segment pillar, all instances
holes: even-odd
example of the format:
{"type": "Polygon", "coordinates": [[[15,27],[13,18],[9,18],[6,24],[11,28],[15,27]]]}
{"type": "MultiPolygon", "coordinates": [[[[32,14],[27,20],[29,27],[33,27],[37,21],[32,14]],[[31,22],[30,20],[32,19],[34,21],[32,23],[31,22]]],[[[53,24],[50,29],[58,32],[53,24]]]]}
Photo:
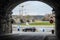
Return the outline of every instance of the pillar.
{"type": "Polygon", "coordinates": [[[4,8],[0,9],[0,34],[4,34],[5,33],[5,29],[6,25],[5,26],[6,22],[5,17],[5,13],[3,9],[4,8]]]}
{"type": "Polygon", "coordinates": [[[60,40],[60,8],[56,8],[55,10],[56,16],[56,35],[58,40],[60,40]]]}
{"type": "Polygon", "coordinates": [[[0,10],[0,34],[11,33],[12,33],[12,26],[11,22],[12,14],[11,16],[12,12],[10,11],[7,12],[7,13],[2,10],[0,10]]]}
{"type": "Polygon", "coordinates": [[[6,29],[6,33],[12,33],[12,26],[11,22],[12,16],[12,12],[10,11],[9,10],[6,14],[7,21],[6,26],[7,24],[6,29]]]}

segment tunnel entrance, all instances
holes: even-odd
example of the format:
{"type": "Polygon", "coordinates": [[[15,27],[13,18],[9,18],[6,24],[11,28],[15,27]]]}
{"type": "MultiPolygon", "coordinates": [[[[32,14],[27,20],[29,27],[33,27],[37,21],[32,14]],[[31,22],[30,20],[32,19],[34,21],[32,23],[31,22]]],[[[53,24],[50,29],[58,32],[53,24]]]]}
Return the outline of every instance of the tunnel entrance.
{"type": "MultiPolygon", "coordinates": [[[[15,3],[11,3],[11,5],[7,6],[7,9],[5,6],[5,11],[6,9],[5,14],[6,15],[2,15],[1,20],[2,21],[3,20],[3,23],[5,23],[1,25],[4,25],[1,30],[3,31],[1,32],[8,33],[12,33],[12,18],[11,14],[12,16],[12,11],[15,7],[17,5],[25,1],[16,1],[16,3],[14,2],[15,3]],[[2,19],[2,17],[4,16],[6,17],[2,19]]],[[[51,5],[54,5],[52,4],[51,3],[49,0],[49,4],[48,1],[44,1],[40,0],[43,2],[48,4],[49,6],[50,4],[53,9],[56,7],[51,5]]],[[[35,0],[33,0],[33,1],[34,1],[35,0]]],[[[2,22],[1,22],[1,23],[2,23],[2,22]]]]}
{"type": "MultiPolygon", "coordinates": [[[[3,0],[5,1],[1,0],[0,5],[1,3],[0,8],[1,8],[0,11],[0,34],[9,33],[13,32],[12,31],[11,20],[12,15],[11,17],[12,11],[12,9],[16,7],[15,6],[21,3],[27,1],[31,1],[29,0],[7,0],[9,1],[5,0],[3,0]]],[[[39,0],[49,5],[54,9],[56,16],[55,15],[56,19],[56,34],[59,40],[60,38],[60,30],[59,32],[60,28],[59,25],[60,27],[60,22],[59,24],[60,20],[60,13],[59,15],[60,11],[60,1],[58,0],[39,0]]],[[[37,0],[30,0],[33,1],[39,1],[37,0]]]]}

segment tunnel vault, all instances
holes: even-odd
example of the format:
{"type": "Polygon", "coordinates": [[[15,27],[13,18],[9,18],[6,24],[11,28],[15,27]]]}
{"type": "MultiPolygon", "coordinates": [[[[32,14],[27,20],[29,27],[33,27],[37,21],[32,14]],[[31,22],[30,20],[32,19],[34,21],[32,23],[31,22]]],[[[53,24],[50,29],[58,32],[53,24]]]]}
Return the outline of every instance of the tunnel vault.
{"type": "Polygon", "coordinates": [[[56,34],[59,39],[60,39],[59,36],[60,38],[60,26],[59,28],[60,24],[60,1],[58,0],[0,0],[0,34],[4,33],[2,34],[7,33],[11,33],[12,31],[12,26],[11,21],[12,15],[11,17],[12,11],[18,4],[19,4],[26,1],[41,1],[49,5],[55,10],[56,16],[56,34]]]}

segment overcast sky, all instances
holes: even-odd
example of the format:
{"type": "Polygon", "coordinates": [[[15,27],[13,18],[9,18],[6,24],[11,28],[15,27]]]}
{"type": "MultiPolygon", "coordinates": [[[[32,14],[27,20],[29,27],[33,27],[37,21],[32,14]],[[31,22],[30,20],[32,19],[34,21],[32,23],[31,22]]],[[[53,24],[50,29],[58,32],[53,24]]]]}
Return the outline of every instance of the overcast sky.
{"type": "Polygon", "coordinates": [[[50,13],[48,14],[52,13],[52,8],[48,5],[42,2],[36,1],[28,1],[23,3],[22,3],[17,6],[12,10],[14,16],[15,15],[19,15],[23,13],[21,12],[23,12],[24,15],[44,15],[50,13]],[[21,7],[23,4],[24,7],[23,8],[21,7]],[[23,10],[23,11],[22,11],[22,10],[23,10]]]}

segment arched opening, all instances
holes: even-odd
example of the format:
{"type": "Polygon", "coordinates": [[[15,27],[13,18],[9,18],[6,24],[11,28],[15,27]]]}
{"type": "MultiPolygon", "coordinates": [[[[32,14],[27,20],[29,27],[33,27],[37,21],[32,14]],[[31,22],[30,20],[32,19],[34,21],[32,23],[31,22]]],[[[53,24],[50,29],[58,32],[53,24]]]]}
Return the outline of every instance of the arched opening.
{"type": "Polygon", "coordinates": [[[18,33],[19,32],[20,33],[20,32],[25,32],[25,31],[22,30],[26,30],[26,33],[27,31],[31,31],[32,32],[31,29],[34,30],[34,29],[31,28],[35,28],[37,30],[33,32],[47,32],[52,34],[51,32],[52,32],[51,30],[55,30],[55,17],[53,17],[53,16],[55,16],[55,15],[52,10],[54,9],[51,7],[49,5],[45,4],[46,3],[40,2],[40,1],[27,1],[20,4],[11,11],[13,12],[12,17],[15,20],[15,23],[14,22],[12,26],[13,33],[18,33]],[[49,21],[52,20],[52,22],[49,21]],[[20,29],[20,31],[17,30],[20,29]],[[28,20],[29,22],[26,21],[28,20]],[[52,16],[53,18],[51,18],[52,16]],[[13,26],[16,25],[16,26],[13,26]],[[53,22],[54,21],[54,22],[53,22]],[[28,29],[28,30],[27,29],[28,29]],[[30,30],[29,29],[30,29],[30,30]]]}
{"type": "MultiPolygon", "coordinates": [[[[11,26],[10,27],[9,26],[8,27],[6,26],[6,27],[2,25],[6,25],[7,24],[7,25],[10,25],[12,23],[8,24],[8,22],[7,22],[8,20],[5,20],[5,18],[7,18],[8,17],[9,19],[11,18],[9,18],[9,13],[11,15],[12,12],[11,12],[13,8],[20,3],[25,2],[26,0],[8,0],[8,1],[6,1],[5,0],[3,1],[3,0],[1,0],[1,3],[2,5],[0,5],[1,6],[0,8],[2,9],[0,9],[0,13],[1,13],[0,15],[1,15],[2,18],[0,18],[2,20],[0,21],[0,25],[1,27],[0,27],[0,33],[12,33],[8,31],[11,31],[11,26]],[[6,30],[5,28],[10,28],[6,30]],[[6,13],[8,16],[6,16],[6,13]],[[3,21],[5,24],[3,24],[3,21]],[[5,29],[5,31],[2,30],[5,29]],[[5,14],[4,13],[5,13],[5,14]],[[4,15],[3,15],[4,14],[4,15]],[[3,17],[2,16],[3,16],[3,17]],[[4,21],[5,20],[5,21],[4,21]],[[6,23],[5,23],[6,22],[6,23]],[[5,28],[4,27],[5,27],[5,28]],[[6,31],[6,32],[5,32],[6,31]]],[[[60,1],[59,0],[39,0],[43,2],[46,3],[51,6],[54,10],[56,12],[56,34],[58,39],[60,39],[60,31],[59,31],[60,30],[60,27],[59,27],[60,26],[60,23],[59,22],[60,22],[60,15],[59,15],[60,14],[60,6],[59,5],[60,5],[60,1]]],[[[28,2],[29,0],[27,0],[28,2]]],[[[32,0],[35,1],[35,0],[32,0]]],[[[36,0],[36,1],[38,1],[36,0]]]]}

